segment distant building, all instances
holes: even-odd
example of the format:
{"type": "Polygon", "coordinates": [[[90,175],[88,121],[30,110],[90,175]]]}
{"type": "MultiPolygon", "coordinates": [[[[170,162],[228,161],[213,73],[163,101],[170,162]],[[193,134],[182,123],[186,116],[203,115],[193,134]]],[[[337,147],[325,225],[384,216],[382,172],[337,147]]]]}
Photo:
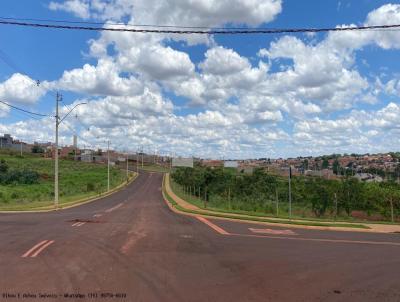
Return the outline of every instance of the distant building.
{"type": "Polygon", "coordinates": [[[73,138],[73,146],[76,150],[77,148],[77,135],[74,135],[73,138]]]}
{"type": "Polygon", "coordinates": [[[203,160],[202,163],[203,166],[208,167],[214,168],[217,167],[223,167],[223,161],[221,160],[203,160]]]}
{"type": "Polygon", "coordinates": [[[14,140],[10,134],[4,134],[4,136],[0,137],[0,149],[7,149],[15,151],[21,151],[25,153],[31,152],[32,145],[30,145],[21,141],[17,140],[14,140]]]}
{"type": "Polygon", "coordinates": [[[81,154],[78,157],[79,160],[83,162],[90,162],[90,163],[94,161],[94,151],[89,149],[84,149],[86,150],[81,150],[81,154]]]}
{"type": "Polygon", "coordinates": [[[361,181],[368,182],[382,182],[383,180],[383,178],[377,175],[372,174],[368,173],[356,173],[354,177],[361,181]]]}
{"type": "Polygon", "coordinates": [[[10,134],[4,134],[4,136],[0,137],[0,148],[3,149],[8,149],[12,147],[13,141],[13,140],[10,134]]]}

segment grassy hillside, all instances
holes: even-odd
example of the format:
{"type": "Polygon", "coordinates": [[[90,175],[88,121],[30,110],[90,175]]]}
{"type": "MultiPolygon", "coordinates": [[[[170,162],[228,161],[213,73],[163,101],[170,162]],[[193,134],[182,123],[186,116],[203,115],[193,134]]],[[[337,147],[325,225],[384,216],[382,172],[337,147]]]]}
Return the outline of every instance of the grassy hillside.
{"type": "MultiPolygon", "coordinates": [[[[16,182],[9,184],[0,184],[0,210],[9,209],[14,209],[29,208],[48,205],[52,204],[54,197],[54,160],[28,155],[20,156],[7,153],[0,153],[0,160],[3,159],[7,165],[10,173],[13,171],[33,171],[38,173],[39,177],[36,184],[23,184],[16,182]]],[[[97,195],[107,190],[107,165],[92,164],[65,160],[60,160],[59,165],[59,179],[60,203],[63,203],[78,199],[97,195]]],[[[112,188],[117,186],[126,180],[126,173],[112,167],[110,175],[111,182],[110,187],[112,188]]]]}

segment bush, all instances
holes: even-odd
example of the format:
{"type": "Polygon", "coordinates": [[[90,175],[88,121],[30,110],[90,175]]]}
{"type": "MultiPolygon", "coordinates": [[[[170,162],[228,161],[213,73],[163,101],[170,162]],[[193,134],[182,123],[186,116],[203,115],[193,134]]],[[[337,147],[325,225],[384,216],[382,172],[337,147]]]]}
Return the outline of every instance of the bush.
{"type": "Polygon", "coordinates": [[[0,173],[0,183],[4,185],[17,184],[35,184],[39,182],[39,177],[41,176],[37,172],[25,169],[25,170],[20,171],[16,170],[7,171],[7,172],[0,173]]]}
{"type": "Polygon", "coordinates": [[[90,182],[88,183],[87,183],[86,187],[86,191],[89,192],[94,191],[95,189],[95,184],[91,182],[90,182]]]}
{"type": "MultiPolygon", "coordinates": [[[[392,211],[389,203],[393,203],[394,215],[398,217],[400,213],[400,185],[394,182],[372,183],[364,183],[350,176],[344,177],[339,180],[332,180],[316,177],[294,176],[292,180],[292,210],[296,215],[317,217],[336,216],[342,213],[350,216],[353,211],[361,211],[369,215],[380,214],[389,219],[392,211]]],[[[226,169],[220,168],[213,169],[196,166],[192,168],[177,168],[172,174],[172,180],[178,184],[187,188],[196,186],[196,192],[200,187],[203,199],[206,193],[210,207],[225,209],[231,208],[237,210],[275,213],[276,196],[279,201],[279,214],[288,213],[288,178],[270,174],[260,169],[256,169],[253,174],[244,174],[226,169]],[[231,202],[229,207],[229,197],[231,202]]]]}
{"type": "Polygon", "coordinates": [[[0,162],[0,173],[5,173],[7,172],[9,167],[8,166],[4,159],[1,159],[0,162]]]}

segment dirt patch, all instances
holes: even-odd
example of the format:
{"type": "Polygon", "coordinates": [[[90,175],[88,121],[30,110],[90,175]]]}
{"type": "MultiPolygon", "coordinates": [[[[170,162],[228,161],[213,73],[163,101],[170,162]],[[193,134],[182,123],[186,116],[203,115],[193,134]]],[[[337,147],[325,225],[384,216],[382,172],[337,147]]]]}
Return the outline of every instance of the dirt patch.
{"type": "Polygon", "coordinates": [[[71,222],[75,223],[79,222],[92,223],[105,223],[105,221],[96,220],[90,219],[72,219],[74,220],[69,220],[65,222],[71,222]]]}

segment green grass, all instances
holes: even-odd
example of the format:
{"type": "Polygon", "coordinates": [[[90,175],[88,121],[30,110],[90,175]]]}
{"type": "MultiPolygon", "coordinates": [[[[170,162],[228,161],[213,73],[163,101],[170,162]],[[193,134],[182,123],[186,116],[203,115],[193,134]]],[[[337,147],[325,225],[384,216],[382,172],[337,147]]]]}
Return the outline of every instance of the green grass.
{"type": "MultiPolygon", "coordinates": [[[[50,206],[53,202],[54,196],[54,160],[30,155],[19,156],[5,153],[0,153],[0,159],[4,159],[9,166],[10,170],[18,170],[27,169],[37,171],[41,176],[38,184],[26,185],[0,185],[0,210],[19,210],[50,206]]],[[[59,165],[59,180],[60,206],[64,203],[69,203],[75,200],[92,197],[99,195],[107,190],[107,166],[103,165],[70,161],[68,160],[60,160],[59,165]]],[[[126,180],[126,173],[111,167],[110,176],[110,188],[114,188],[122,183],[126,180]]]]}
{"type": "MultiPolygon", "coordinates": [[[[163,183],[163,189],[164,195],[167,200],[172,206],[180,211],[188,213],[196,214],[200,214],[208,216],[216,217],[233,219],[238,220],[246,220],[259,222],[263,222],[285,224],[307,226],[337,227],[345,227],[359,229],[370,229],[367,226],[359,224],[354,224],[340,223],[334,222],[324,223],[316,221],[296,221],[285,219],[269,219],[266,217],[248,215],[246,212],[247,217],[240,217],[229,214],[238,214],[240,213],[228,212],[220,210],[215,212],[213,208],[207,208],[215,213],[210,213],[204,210],[189,210],[182,207],[175,202],[169,194],[165,191],[165,183],[163,183]]],[[[182,195],[183,193],[182,189],[175,190],[178,186],[177,184],[173,184],[175,188],[170,187],[176,195],[189,202],[188,197],[180,196],[176,193],[180,192],[182,195]]],[[[197,199],[197,203],[199,203],[199,199],[197,199]]]]}
{"type": "MultiPolygon", "coordinates": [[[[172,178],[170,178],[170,184],[173,191],[177,196],[194,205],[204,210],[208,210],[221,213],[226,213],[235,214],[258,217],[262,217],[278,219],[289,219],[288,210],[289,207],[287,202],[280,202],[279,207],[280,215],[259,211],[251,211],[229,208],[228,203],[219,204],[217,205],[212,202],[208,202],[205,208],[204,201],[195,196],[187,194],[183,191],[182,186],[174,182],[172,178]]],[[[312,217],[311,211],[308,211],[300,205],[292,204],[292,215],[291,219],[308,222],[335,223],[335,224],[340,223],[346,224],[347,223],[358,223],[381,224],[399,225],[399,223],[395,223],[384,221],[377,221],[361,220],[346,216],[338,216],[336,220],[332,218],[324,218],[312,217]],[[302,212],[302,215],[297,214],[302,212]]],[[[274,202],[271,206],[275,211],[275,206],[274,202]]]]}

